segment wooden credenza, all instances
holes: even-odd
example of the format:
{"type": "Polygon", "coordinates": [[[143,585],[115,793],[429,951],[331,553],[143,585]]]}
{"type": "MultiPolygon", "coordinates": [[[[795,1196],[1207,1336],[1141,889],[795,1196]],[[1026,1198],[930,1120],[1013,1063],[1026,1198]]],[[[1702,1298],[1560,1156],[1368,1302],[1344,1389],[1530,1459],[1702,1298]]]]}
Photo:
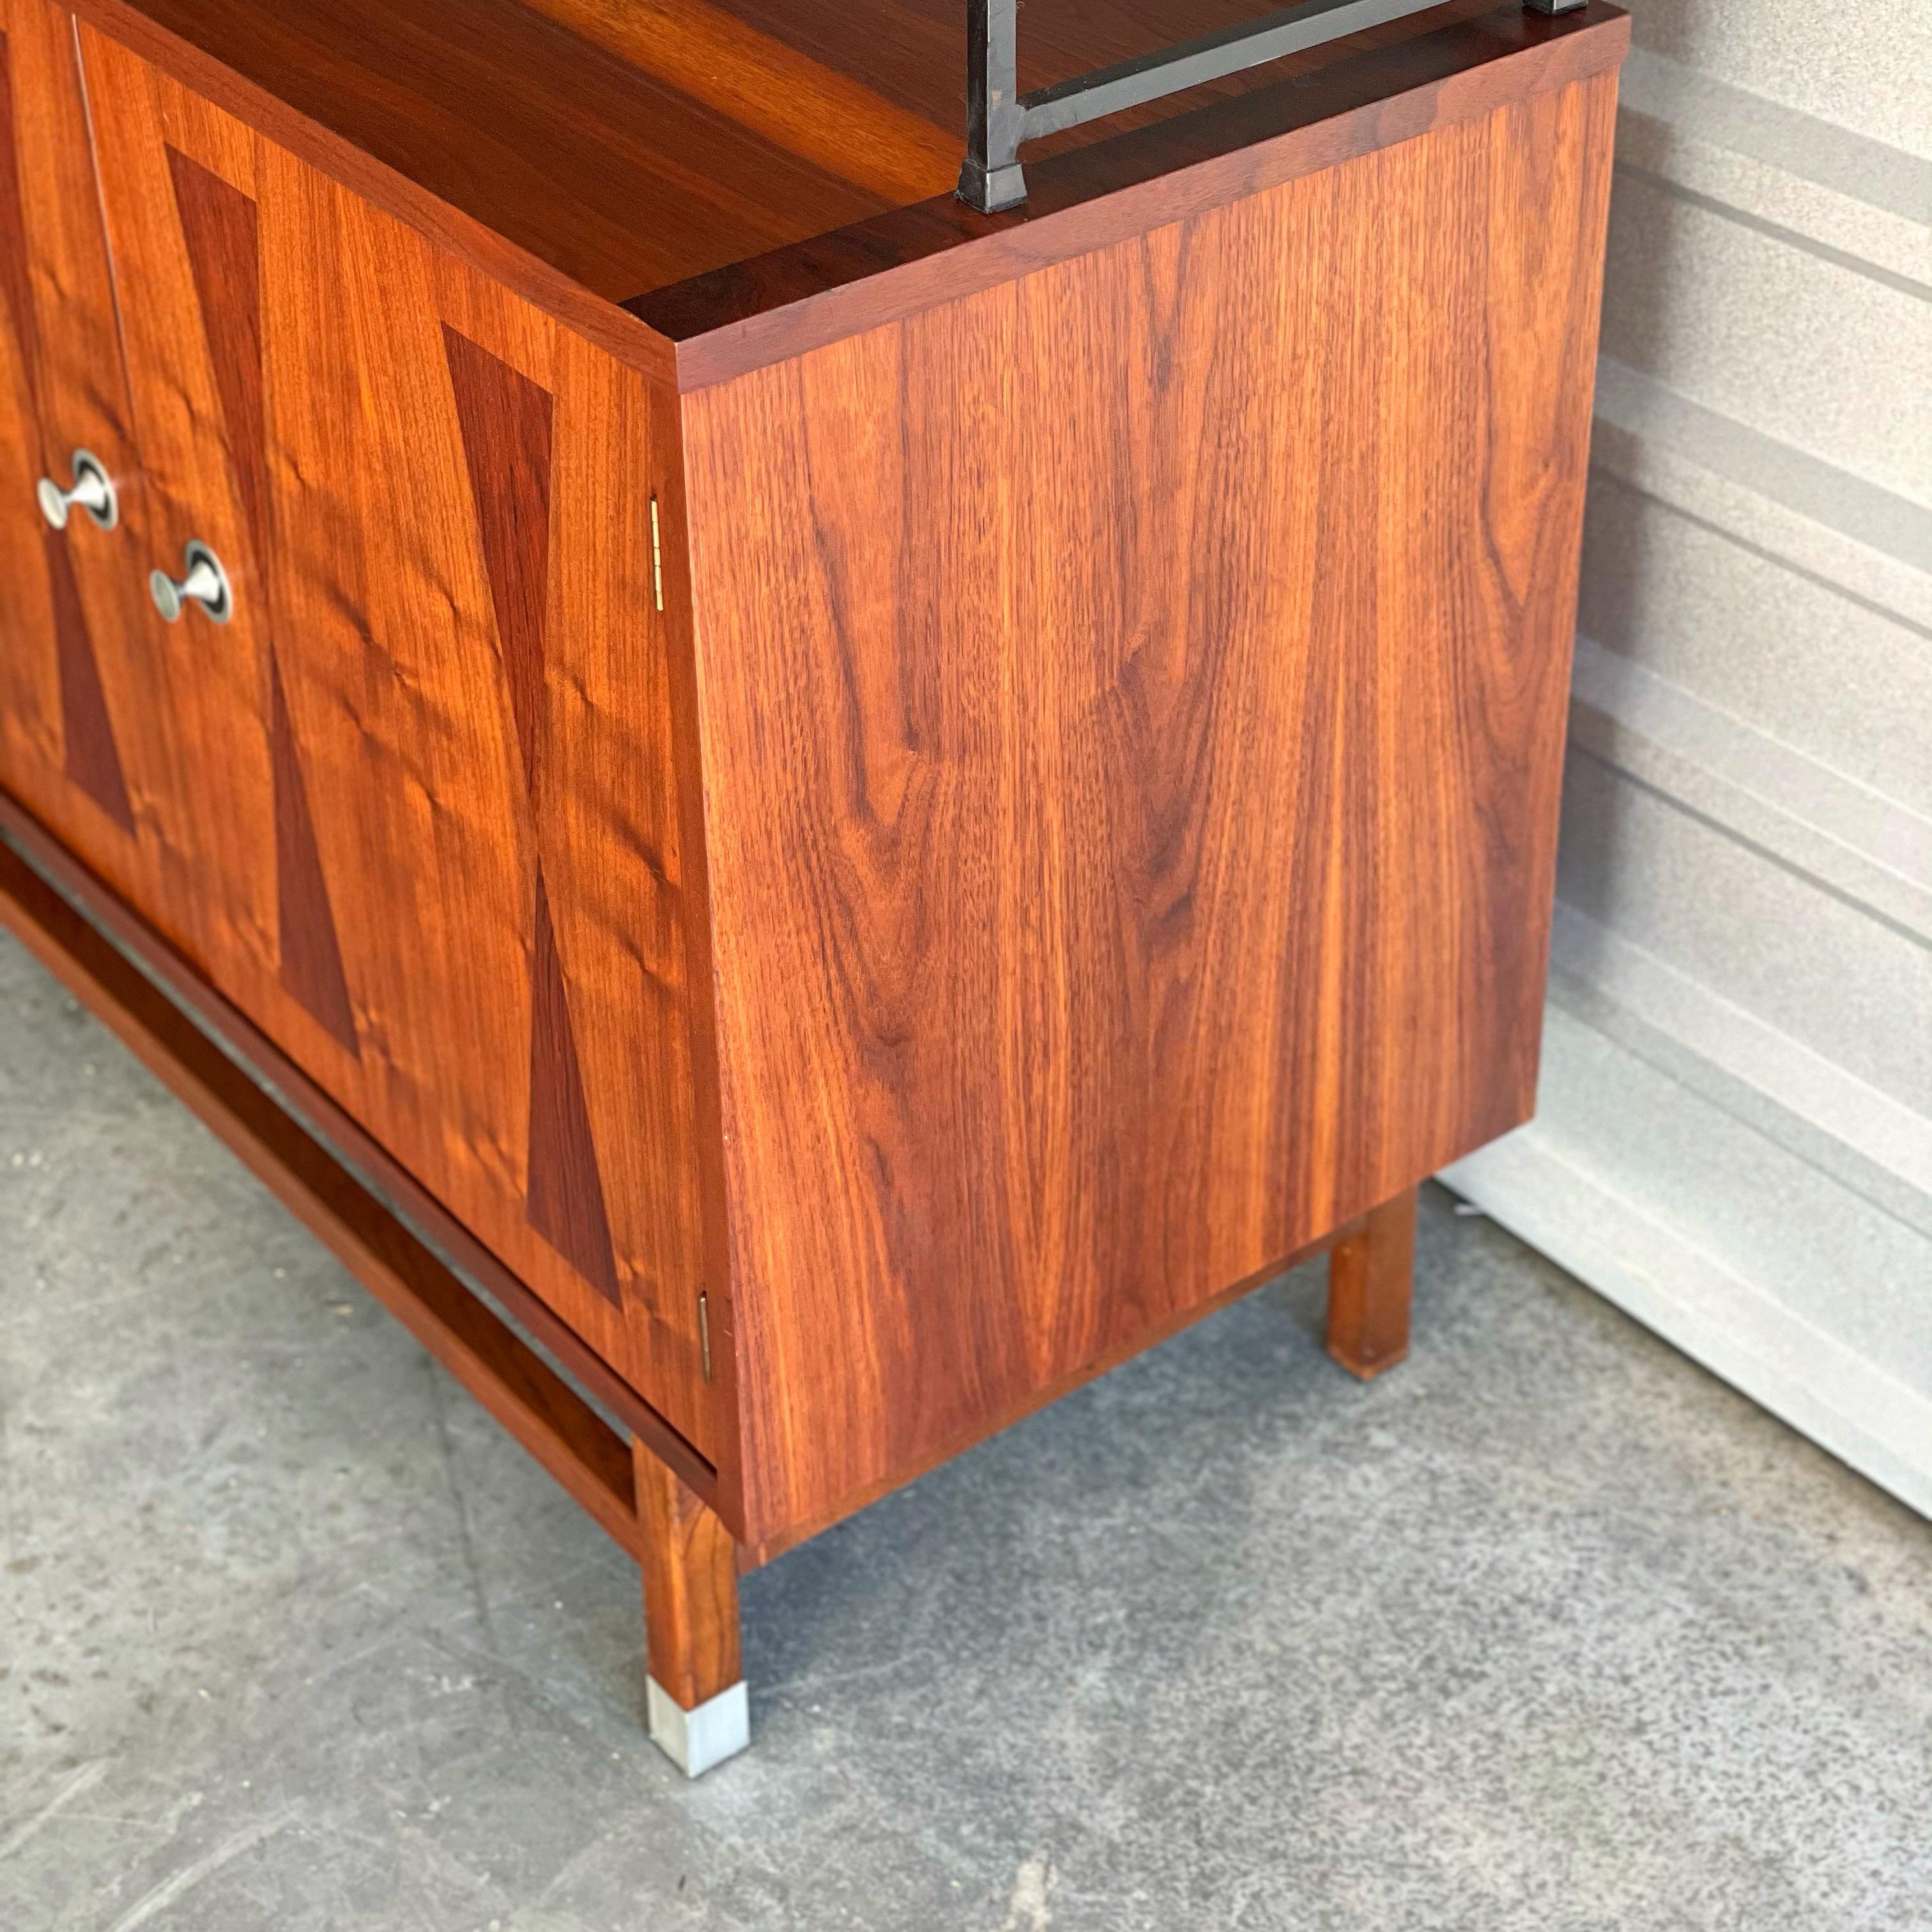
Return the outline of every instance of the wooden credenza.
{"type": "MultiPolygon", "coordinates": [[[[0,911],[637,1555],[645,1572],[654,1734],[694,1768],[742,1741],[735,1576],[1305,1255],[1332,1249],[1331,1346],[1363,1373],[1402,1352],[1415,1184],[1529,1114],[1536,1071],[1621,13],[1454,4],[1042,146],[1024,208],[984,216],[953,198],[963,78],[947,7],[521,0],[0,0],[0,911]]],[[[1123,0],[1029,30],[1047,80],[1252,11],[1244,0],[1123,0]]]]}

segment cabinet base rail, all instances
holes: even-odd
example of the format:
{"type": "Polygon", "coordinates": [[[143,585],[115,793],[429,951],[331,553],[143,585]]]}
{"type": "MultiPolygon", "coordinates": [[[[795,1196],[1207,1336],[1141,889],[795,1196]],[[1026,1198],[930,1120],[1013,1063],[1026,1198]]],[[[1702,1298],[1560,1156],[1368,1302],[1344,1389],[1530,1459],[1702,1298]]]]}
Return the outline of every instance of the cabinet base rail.
{"type": "MultiPolygon", "coordinates": [[[[206,1010],[221,1003],[10,799],[0,793],[0,922],[199,1117],[640,1565],[646,1617],[649,1735],[692,1778],[744,1750],[750,1740],[748,1698],[741,1669],[736,1579],[770,1552],[740,1546],[711,1504],[717,1472],[625,1386],[613,1418],[614,1377],[586,1374],[580,1341],[566,1373],[552,1354],[573,1354],[546,1310],[506,1279],[492,1279],[488,1294],[464,1278],[279,1097],[301,1078],[292,1068],[250,1068],[234,1041],[212,1037],[206,1010]],[[543,1351],[496,1303],[514,1298],[530,1325],[548,1324],[543,1351]]],[[[1413,1188],[1283,1262],[1284,1268],[1326,1250],[1330,1257],[1327,1347],[1338,1363],[1365,1380],[1394,1365],[1407,1352],[1416,1198],[1413,1188]]]]}

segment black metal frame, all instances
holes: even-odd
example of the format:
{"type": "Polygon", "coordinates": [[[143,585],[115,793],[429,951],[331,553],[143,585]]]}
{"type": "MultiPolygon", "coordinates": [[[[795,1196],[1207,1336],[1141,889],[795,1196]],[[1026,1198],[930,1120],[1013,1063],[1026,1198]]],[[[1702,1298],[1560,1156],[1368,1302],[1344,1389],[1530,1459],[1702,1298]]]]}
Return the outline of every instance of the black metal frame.
{"type": "MultiPolygon", "coordinates": [[[[1354,32],[1426,10],[1440,0],[1304,0],[1256,19],[1022,96],[1017,88],[1017,0],[968,0],[968,149],[957,191],[961,199],[985,214],[1007,210],[1024,203],[1028,192],[1018,152],[1022,143],[1114,114],[1354,32]]],[[[1524,0],[1525,6],[1549,15],[1576,10],[1588,0],[1524,0]]]]}

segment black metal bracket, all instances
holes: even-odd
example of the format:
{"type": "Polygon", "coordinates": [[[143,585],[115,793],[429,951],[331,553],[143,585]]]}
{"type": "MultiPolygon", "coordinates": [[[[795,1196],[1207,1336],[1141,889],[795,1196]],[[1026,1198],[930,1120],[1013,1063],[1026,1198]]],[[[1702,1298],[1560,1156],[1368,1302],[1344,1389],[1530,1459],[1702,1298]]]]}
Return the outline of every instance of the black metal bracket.
{"type": "MultiPolygon", "coordinates": [[[[1316,46],[1337,38],[1425,10],[1440,0],[1304,0],[1251,20],[1022,96],[1017,88],[1017,0],[968,0],[968,152],[957,190],[961,199],[983,213],[993,213],[1021,206],[1028,193],[1018,152],[1022,142],[1071,128],[1316,46]]],[[[1588,0],[1522,0],[1526,8],[1552,15],[1577,10],[1588,0]]]]}

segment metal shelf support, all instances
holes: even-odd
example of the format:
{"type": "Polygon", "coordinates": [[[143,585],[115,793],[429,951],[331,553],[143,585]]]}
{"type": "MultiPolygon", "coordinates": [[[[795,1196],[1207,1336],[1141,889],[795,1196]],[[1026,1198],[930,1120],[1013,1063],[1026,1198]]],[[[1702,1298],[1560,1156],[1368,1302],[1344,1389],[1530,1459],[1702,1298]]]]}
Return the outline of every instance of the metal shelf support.
{"type": "MultiPolygon", "coordinates": [[[[1156,100],[1166,96],[1424,10],[1437,0],[1304,0],[1255,19],[1024,95],[1018,92],[1017,0],[968,0],[968,151],[957,190],[962,200],[988,214],[1021,206],[1028,194],[1018,152],[1022,143],[1156,100]]],[[[1578,10],[1587,0],[1523,0],[1528,9],[1552,15],[1578,10]]]]}

